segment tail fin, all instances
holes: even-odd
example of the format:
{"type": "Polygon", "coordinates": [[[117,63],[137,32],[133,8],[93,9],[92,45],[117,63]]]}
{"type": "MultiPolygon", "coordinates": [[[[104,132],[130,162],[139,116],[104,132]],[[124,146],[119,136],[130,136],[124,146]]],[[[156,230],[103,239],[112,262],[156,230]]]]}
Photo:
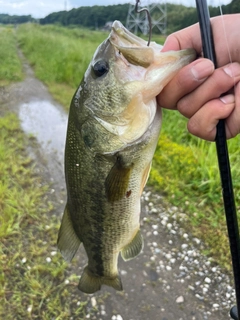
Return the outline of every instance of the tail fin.
{"type": "Polygon", "coordinates": [[[88,266],[86,266],[80,279],[78,287],[79,290],[85,293],[91,294],[101,289],[101,285],[106,285],[112,287],[117,290],[119,291],[123,290],[122,285],[121,279],[120,279],[119,275],[113,278],[102,276],[104,277],[101,277],[94,275],[89,271],[88,266]]]}

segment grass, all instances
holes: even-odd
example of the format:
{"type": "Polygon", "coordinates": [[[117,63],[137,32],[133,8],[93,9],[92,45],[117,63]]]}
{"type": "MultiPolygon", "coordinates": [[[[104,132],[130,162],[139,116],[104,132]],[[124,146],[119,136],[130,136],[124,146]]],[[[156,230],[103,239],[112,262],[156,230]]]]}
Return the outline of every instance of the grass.
{"type": "Polygon", "coordinates": [[[10,83],[12,81],[18,81],[22,80],[23,76],[22,70],[22,66],[17,54],[16,47],[16,39],[14,31],[11,27],[0,27],[0,63],[0,85],[6,85],[10,83]]]}
{"type": "Polygon", "coordinates": [[[53,26],[21,25],[18,31],[18,40],[21,48],[31,64],[34,68],[37,77],[48,85],[50,91],[57,100],[67,108],[69,108],[72,96],[79,84],[96,48],[107,36],[107,32],[98,32],[75,28],[69,29],[58,26],[53,26]]]}
{"type": "MultiPolygon", "coordinates": [[[[164,110],[164,114],[163,127],[153,161],[153,168],[150,175],[149,183],[157,190],[166,194],[169,201],[183,210],[188,214],[187,216],[189,229],[193,235],[203,239],[208,248],[207,251],[221,265],[227,269],[231,269],[230,256],[223,203],[222,198],[221,187],[215,143],[208,142],[197,138],[189,134],[186,130],[186,120],[179,114],[175,112],[164,110]]],[[[240,173],[238,169],[238,164],[240,159],[239,150],[240,136],[228,141],[228,147],[230,156],[231,168],[235,193],[236,208],[239,213],[240,207],[240,173]]]]}
{"type": "MultiPolygon", "coordinates": [[[[209,248],[208,252],[215,257],[218,262],[226,268],[230,269],[229,251],[221,193],[221,189],[215,148],[215,144],[198,139],[188,133],[186,127],[186,119],[176,112],[164,110],[163,125],[162,131],[153,162],[153,168],[151,172],[149,183],[160,193],[165,193],[167,199],[172,203],[179,206],[188,213],[188,223],[192,233],[203,239],[209,248]]],[[[50,90],[58,100],[68,107],[73,94],[77,87],[97,47],[107,35],[106,33],[77,29],[72,29],[56,26],[22,25],[18,31],[18,37],[21,48],[34,68],[36,75],[48,85],[50,90]]],[[[239,210],[240,173],[238,169],[239,155],[239,136],[229,141],[229,148],[236,193],[236,205],[239,210]]],[[[161,42],[165,39],[159,38],[161,42]]],[[[159,40],[154,37],[154,41],[159,40]]]]}
{"type": "Polygon", "coordinates": [[[94,314],[94,310],[89,309],[88,299],[79,293],[76,288],[78,278],[73,274],[69,277],[66,270],[67,265],[56,250],[56,238],[59,226],[59,218],[52,214],[54,208],[49,198],[49,188],[36,173],[34,162],[27,156],[26,145],[33,143],[24,135],[19,126],[19,121],[15,114],[8,114],[0,118],[0,170],[1,174],[0,189],[0,299],[0,318],[8,320],[13,319],[68,319],[72,317],[83,320],[87,314],[94,314]]]}

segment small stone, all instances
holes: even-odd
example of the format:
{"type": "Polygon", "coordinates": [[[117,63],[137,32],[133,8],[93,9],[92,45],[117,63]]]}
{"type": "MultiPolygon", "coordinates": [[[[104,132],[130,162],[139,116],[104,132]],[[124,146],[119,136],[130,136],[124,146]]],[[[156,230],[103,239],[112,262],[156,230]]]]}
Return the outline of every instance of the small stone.
{"type": "Polygon", "coordinates": [[[179,296],[176,300],[176,304],[177,302],[179,304],[184,302],[184,297],[183,296],[179,296]]]}
{"type": "Polygon", "coordinates": [[[211,283],[211,279],[207,277],[206,277],[204,281],[209,284],[211,283]]]}
{"type": "Polygon", "coordinates": [[[203,286],[203,290],[202,288],[204,294],[208,292],[208,288],[204,287],[203,286]]]}
{"type": "Polygon", "coordinates": [[[169,261],[172,257],[173,256],[169,253],[168,252],[165,256],[169,261]]]}
{"type": "Polygon", "coordinates": [[[123,270],[120,271],[121,275],[125,276],[127,273],[127,271],[123,270]]]}
{"type": "Polygon", "coordinates": [[[95,297],[91,297],[91,301],[92,307],[96,307],[97,303],[96,298],[95,297]]]}
{"type": "Polygon", "coordinates": [[[21,261],[23,264],[26,263],[27,259],[25,256],[21,261]]]}
{"type": "Polygon", "coordinates": [[[33,306],[31,305],[29,305],[27,309],[27,312],[29,313],[33,312],[32,311],[33,306]]]}

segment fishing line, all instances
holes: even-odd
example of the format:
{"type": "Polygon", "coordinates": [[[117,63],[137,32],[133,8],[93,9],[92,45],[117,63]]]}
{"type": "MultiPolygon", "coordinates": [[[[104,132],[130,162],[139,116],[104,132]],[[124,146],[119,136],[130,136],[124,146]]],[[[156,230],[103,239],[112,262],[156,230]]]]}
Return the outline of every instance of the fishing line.
{"type": "MultiPolygon", "coordinates": [[[[219,168],[222,186],[222,192],[224,204],[226,220],[228,232],[230,248],[232,259],[232,263],[235,287],[237,306],[232,308],[230,314],[233,320],[240,320],[239,312],[240,310],[240,243],[238,225],[232,182],[228,150],[226,139],[225,124],[224,120],[220,120],[217,126],[216,145],[219,168]]],[[[206,0],[196,0],[196,4],[201,34],[203,51],[204,57],[210,59],[214,64],[217,69],[217,65],[212,32],[208,8],[206,0]]]]}
{"type": "Polygon", "coordinates": [[[224,32],[224,36],[227,47],[229,59],[230,63],[232,63],[232,60],[230,50],[229,44],[226,31],[225,25],[223,17],[222,7],[220,3],[220,0],[219,2],[219,6],[220,14],[222,18],[222,24],[224,32]]]}

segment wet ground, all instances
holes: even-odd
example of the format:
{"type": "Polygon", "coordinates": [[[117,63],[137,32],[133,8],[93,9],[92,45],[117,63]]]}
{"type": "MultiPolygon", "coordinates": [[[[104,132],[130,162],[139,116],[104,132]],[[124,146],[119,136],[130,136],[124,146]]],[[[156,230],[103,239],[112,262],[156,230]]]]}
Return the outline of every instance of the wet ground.
{"type": "MultiPolygon", "coordinates": [[[[89,313],[86,317],[87,319],[138,320],[203,320],[214,319],[225,320],[229,318],[228,314],[231,307],[234,303],[234,291],[231,285],[231,279],[216,265],[200,253],[204,246],[199,239],[194,238],[184,230],[185,213],[179,212],[178,208],[167,205],[161,196],[153,193],[150,189],[146,188],[142,201],[142,231],[145,242],[144,252],[133,260],[128,262],[118,261],[124,289],[122,293],[105,286],[99,293],[88,296],[89,313]],[[95,312],[95,316],[90,315],[93,308],[95,312]]],[[[56,213],[60,219],[66,198],[63,168],[63,157],[67,120],[67,115],[61,106],[56,103],[48,92],[46,87],[37,79],[25,59],[21,55],[26,75],[25,80],[21,83],[15,84],[6,89],[0,90],[0,97],[7,106],[18,113],[24,131],[34,135],[38,142],[38,147],[29,149],[30,155],[34,158],[42,175],[52,183],[52,191],[55,197],[56,213]]],[[[86,263],[86,255],[81,247],[77,256],[78,269],[72,270],[69,264],[69,273],[74,272],[80,276],[86,263]]],[[[76,292],[75,298],[79,296],[79,301],[87,295],[76,292]]]]}

